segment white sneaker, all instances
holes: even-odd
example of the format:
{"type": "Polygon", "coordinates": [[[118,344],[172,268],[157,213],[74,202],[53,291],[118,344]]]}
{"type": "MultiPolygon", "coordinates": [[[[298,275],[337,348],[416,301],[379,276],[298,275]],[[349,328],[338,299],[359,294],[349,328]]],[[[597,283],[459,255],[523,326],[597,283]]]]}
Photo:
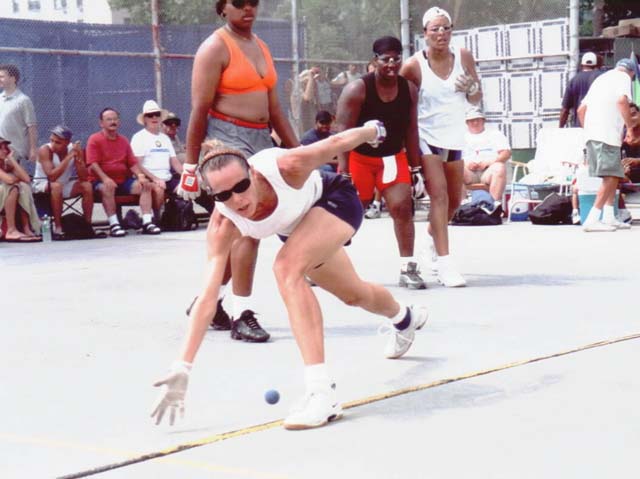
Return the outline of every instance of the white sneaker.
{"type": "Polygon", "coordinates": [[[615,227],[615,228],[620,230],[625,229],[631,229],[631,224],[629,223],[622,222],[616,219],[612,220],[614,221],[603,221],[604,224],[607,225],[615,227]]]}
{"type": "Polygon", "coordinates": [[[389,335],[384,351],[385,357],[389,359],[395,359],[404,355],[409,349],[414,341],[415,331],[421,329],[427,321],[428,315],[426,307],[409,306],[409,312],[411,319],[409,326],[403,330],[398,330],[392,323],[384,323],[379,329],[379,333],[385,335],[389,335]]]}
{"type": "Polygon", "coordinates": [[[370,219],[375,219],[380,218],[381,214],[381,207],[373,203],[371,203],[367,209],[364,215],[365,218],[370,219]]]}
{"type": "Polygon", "coordinates": [[[466,286],[466,281],[463,276],[454,269],[450,264],[446,265],[440,264],[437,273],[437,279],[439,283],[446,287],[462,287],[466,286]]]}
{"type": "Polygon", "coordinates": [[[424,289],[427,287],[425,282],[420,275],[420,270],[415,262],[408,262],[406,268],[401,271],[399,279],[399,287],[405,287],[409,289],[424,289]]]}
{"type": "Polygon", "coordinates": [[[615,226],[606,224],[600,221],[592,221],[594,222],[585,223],[583,226],[583,230],[586,232],[615,232],[617,228],[615,226]]]}
{"type": "Polygon", "coordinates": [[[631,223],[633,219],[631,214],[628,209],[620,209],[617,216],[617,220],[623,223],[631,223]]]}
{"type": "Polygon", "coordinates": [[[334,421],[341,418],[343,414],[342,408],[337,399],[334,383],[329,388],[308,393],[296,403],[289,414],[284,421],[284,428],[290,430],[300,430],[318,427],[325,425],[330,421],[334,421]]]}
{"type": "Polygon", "coordinates": [[[571,217],[572,220],[572,224],[576,225],[580,224],[581,220],[580,216],[579,211],[575,210],[577,211],[573,211],[571,217]]]}

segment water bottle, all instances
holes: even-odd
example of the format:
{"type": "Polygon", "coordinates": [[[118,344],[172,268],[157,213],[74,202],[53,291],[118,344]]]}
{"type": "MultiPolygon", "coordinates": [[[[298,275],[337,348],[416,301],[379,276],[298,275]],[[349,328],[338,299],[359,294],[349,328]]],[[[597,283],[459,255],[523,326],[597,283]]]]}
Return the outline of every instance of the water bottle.
{"type": "Polygon", "coordinates": [[[51,220],[49,216],[45,215],[42,222],[42,226],[41,229],[43,242],[51,242],[52,240],[51,220]]]}

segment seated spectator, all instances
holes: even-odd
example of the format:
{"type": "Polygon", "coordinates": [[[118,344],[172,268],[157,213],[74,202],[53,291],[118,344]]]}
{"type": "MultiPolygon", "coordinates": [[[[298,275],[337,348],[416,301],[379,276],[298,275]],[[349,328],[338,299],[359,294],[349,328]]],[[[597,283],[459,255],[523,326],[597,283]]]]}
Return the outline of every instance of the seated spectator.
{"type": "Polygon", "coordinates": [[[144,103],[143,110],[137,117],[137,122],[145,127],[133,135],[131,142],[131,147],[140,165],[147,172],[152,183],[152,206],[158,220],[159,220],[166,197],[174,193],[180,181],[179,177],[173,178],[172,169],[178,174],[182,174],[182,165],[177,158],[170,138],[161,131],[161,123],[168,112],[160,108],[154,100],[148,100],[144,103]]]}
{"type": "Polygon", "coordinates": [[[465,135],[466,148],[463,152],[464,168],[464,184],[468,185],[476,183],[482,183],[489,186],[489,191],[494,200],[501,201],[506,185],[506,162],[511,156],[511,150],[507,139],[500,131],[493,129],[485,130],[485,118],[482,112],[476,108],[471,108],[466,115],[466,120],[468,131],[465,135]]]}
{"type": "MultiPolygon", "coordinates": [[[[315,121],[315,127],[305,132],[299,142],[303,145],[311,144],[326,138],[332,134],[331,130],[334,119],[333,115],[329,112],[325,110],[321,110],[316,114],[315,121]]],[[[333,158],[319,169],[336,172],[337,168],[337,158],[333,158]]]]}
{"type": "Polygon", "coordinates": [[[172,112],[169,112],[162,123],[162,127],[163,133],[167,135],[171,140],[176,156],[182,165],[185,163],[186,157],[186,147],[178,135],[178,130],[181,125],[181,119],[172,112]]]}
{"type": "Polygon", "coordinates": [[[126,231],[122,228],[118,219],[115,199],[115,195],[139,195],[139,203],[142,213],[143,223],[142,234],[160,234],[160,228],[153,223],[151,183],[149,179],[150,175],[139,165],[127,139],[118,133],[120,122],[119,113],[112,108],[107,107],[99,114],[101,130],[90,136],[87,143],[86,155],[89,172],[89,177],[93,184],[94,191],[101,193],[103,206],[110,225],[110,235],[114,237],[122,237],[126,235],[126,231]]]}
{"type": "MultiPolygon", "coordinates": [[[[13,157],[13,153],[9,147],[10,141],[0,137],[0,212],[5,216],[6,229],[2,238],[4,242],[33,242],[42,241],[41,237],[35,235],[34,231],[40,231],[40,223],[33,199],[30,186],[30,177],[13,157]]],[[[0,228],[1,237],[4,228],[0,228]]]]}
{"type": "Polygon", "coordinates": [[[50,193],[51,210],[54,222],[53,235],[54,239],[64,239],[64,234],[61,221],[64,199],[82,196],[83,215],[88,224],[92,223],[93,201],[93,195],[92,186],[88,179],[88,171],[84,159],[84,154],[79,141],[71,144],[72,132],[64,126],[58,125],[51,130],[49,143],[42,145],[38,150],[38,156],[32,188],[35,193],[50,193]]]}

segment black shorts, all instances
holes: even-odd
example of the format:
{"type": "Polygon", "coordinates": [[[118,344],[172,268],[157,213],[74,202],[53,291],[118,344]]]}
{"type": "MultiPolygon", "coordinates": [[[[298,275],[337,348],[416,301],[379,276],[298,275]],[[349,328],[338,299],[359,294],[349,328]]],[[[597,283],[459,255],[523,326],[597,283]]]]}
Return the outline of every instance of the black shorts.
{"type": "MultiPolygon", "coordinates": [[[[312,207],[320,207],[332,214],[353,227],[356,233],[361,226],[364,216],[362,204],[358,197],[357,192],[351,181],[338,174],[326,171],[320,171],[323,187],[323,191],[321,197],[316,201],[312,207]]],[[[286,241],[286,236],[278,235],[282,241],[286,241]]],[[[345,245],[351,244],[349,240],[345,245]]]]}

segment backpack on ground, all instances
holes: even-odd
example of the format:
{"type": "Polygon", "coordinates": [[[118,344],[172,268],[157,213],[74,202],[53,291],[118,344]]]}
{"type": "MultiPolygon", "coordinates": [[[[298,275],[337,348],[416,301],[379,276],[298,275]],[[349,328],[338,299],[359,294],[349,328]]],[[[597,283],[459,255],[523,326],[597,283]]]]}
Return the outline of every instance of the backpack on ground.
{"type": "Polygon", "coordinates": [[[532,224],[554,225],[561,224],[572,224],[571,214],[572,212],[571,198],[557,193],[553,193],[548,196],[529,213],[529,218],[532,224]]]}
{"type": "Polygon", "coordinates": [[[502,217],[503,211],[501,205],[494,206],[483,202],[479,202],[477,203],[470,203],[460,206],[456,211],[451,221],[451,225],[468,226],[477,226],[498,225],[502,224],[502,217]]]}
{"type": "Polygon", "coordinates": [[[161,226],[164,231],[189,231],[197,228],[197,220],[193,208],[192,202],[175,197],[170,197],[166,203],[165,206],[161,221],[161,226]]]}
{"type": "Polygon", "coordinates": [[[96,237],[96,235],[91,224],[86,221],[83,216],[76,213],[69,213],[62,216],[61,219],[62,228],[67,239],[92,239],[96,237]]]}

